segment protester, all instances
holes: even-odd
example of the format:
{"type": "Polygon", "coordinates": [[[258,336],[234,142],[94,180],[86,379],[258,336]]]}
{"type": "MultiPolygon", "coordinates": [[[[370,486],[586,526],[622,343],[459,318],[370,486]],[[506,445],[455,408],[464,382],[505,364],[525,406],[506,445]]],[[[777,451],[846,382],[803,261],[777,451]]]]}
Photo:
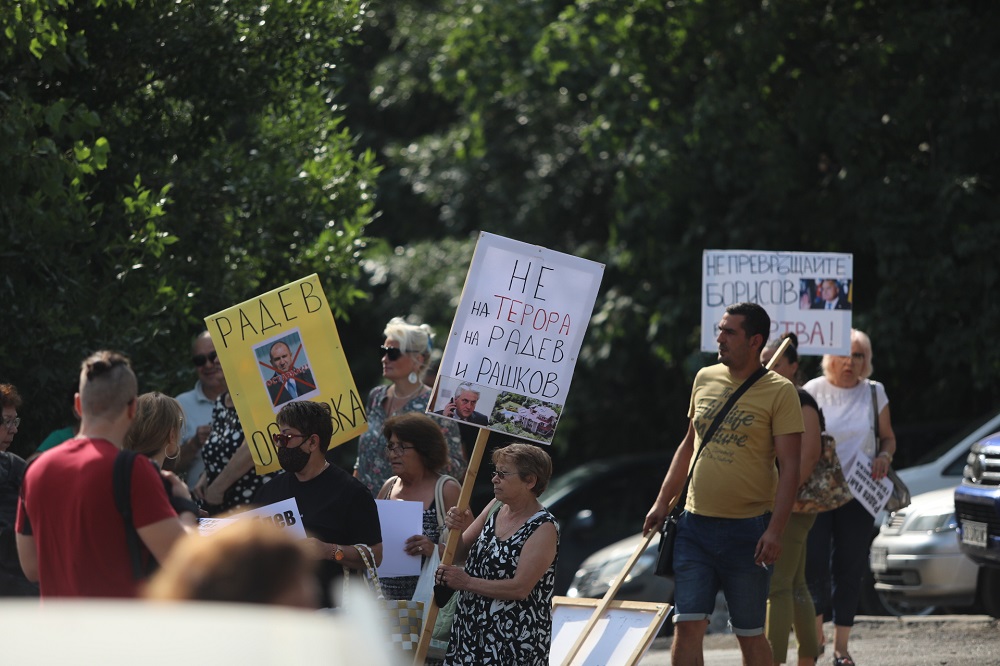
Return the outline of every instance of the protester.
{"type": "MultiPolygon", "coordinates": [[[[868,381],[873,369],[871,341],[865,333],[851,329],[851,354],[847,356],[824,355],[822,361],[823,376],[809,381],[803,387],[815,398],[825,417],[827,430],[837,441],[837,455],[846,473],[856,457],[862,455],[871,460],[872,478],[878,480],[886,478],[896,447],[886,392],[882,383],[868,381]],[[878,407],[875,413],[872,394],[873,386],[878,407]],[[875,433],[875,419],[879,421],[879,437],[875,433]]],[[[818,515],[808,539],[806,576],[815,604],[818,636],[823,637],[822,625],[825,615],[834,622],[834,661],[837,666],[854,666],[847,647],[860,597],[863,577],[868,567],[869,549],[874,523],[873,515],[855,499],[838,508],[818,515]]]]}
{"type": "Polygon", "coordinates": [[[151,580],[144,593],[145,598],[164,601],[205,601],[277,605],[313,609],[317,607],[319,595],[314,575],[315,562],[306,544],[294,538],[272,524],[260,521],[241,520],[204,537],[184,539],[171,553],[159,571],[151,580]]]}
{"type": "Polygon", "coordinates": [[[17,596],[37,596],[39,592],[37,584],[28,581],[21,569],[17,552],[14,532],[18,498],[27,463],[19,456],[9,451],[20,422],[17,410],[22,406],[22,398],[13,384],[0,384],[0,407],[2,411],[0,418],[0,597],[17,596]]]}
{"type": "MultiPolygon", "coordinates": [[[[437,546],[441,536],[435,500],[435,488],[442,475],[439,471],[448,464],[448,449],[438,422],[425,415],[414,413],[404,413],[389,418],[383,425],[383,435],[387,441],[387,453],[393,474],[385,483],[378,494],[379,499],[403,500],[420,502],[424,508],[421,534],[409,536],[403,549],[410,555],[419,555],[426,560],[437,546]]],[[[387,599],[412,599],[420,576],[381,577],[382,588],[387,599]]],[[[444,510],[457,504],[461,489],[460,483],[453,479],[445,482],[442,491],[445,506],[444,510]]]]}
{"type": "MultiPolygon", "coordinates": [[[[355,467],[355,474],[374,496],[391,474],[391,469],[385,454],[386,441],[382,433],[382,426],[386,419],[398,413],[426,411],[431,391],[421,380],[429,360],[432,347],[432,336],[430,326],[410,324],[400,317],[391,319],[384,331],[385,340],[381,348],[383,375],[391,383],[375,387],[369,394],[366,406],[369,430],[359,438],[358,458],[355,467]]],[[[450,421],[439,421],[449,447],[450,465],[445,471],[452,476],[462,478],[466,469],[460,433],[455,423],[450,421]]]]}
{"type": "Polygon", "coordinates": [[[677,531],[673,561],[675,572],[675,634],[672,643],[672,663],[681,666],[703,662],[703,640],[719,589],[724,591],[745,664],[763,666],[772,664],[772,654],[764,632],[768,588],[772,566],[781,554],[781,541],[799,482],[799,448],[803,429],[802,414],[793,384],[774,373],[765,373],[740,397],[711,441],[701,439],[728,397],[761,368],[760,353],[770,333],[770,318],[760,305],[744,303],[728,306],[718,327],[719,363],[699,371],[695,379],[688,412],[689,426],[685,437],[677,449],[656,501],[645,518],[643,533],[662,527],[672,501],[682,492],[696,450],[706,446],[706,452],[697,458],[677,531]]]}
{"type": "Polygon", "coordinates": [[[332,436],[332,412],[329,404],[304,400],[286,403],[277,414],[276,421],[280,431],[272,435],[279,462],[283,470],[256,492],[254,503],[261,506],[295,498],[314,556],[320,561],[318,573],[323,607],[333,607],[332,584],[343,575],[343,566],[364,571],[365,565],[354,544],[364,544],[370,546],[378,566],[382,557],[381,528],[374,498],[359,481],[324,458],[332,436]]]}
{"type": "MultiPolygon", "coordinates": [[[[84,360],[75,405],[82,418],[79,436],[41,455],[26,471],[17,518],[17,550],[27,579],[40,582],[41,597],[136,597],[139,588],[133,573],[124,520],[114,502],[113,467],[136,410],[137,381],[127,358],[117,352],[99,351],[84,360]]],[[[135,458],[130,479],[132,520],[143,554],[162,562],[178,539],[185,533],[185,526],[171,507],[158,471],[147,458],[135,458]]],[[[184,519],[193,525],[197,517],[185,512],[184,519]]]]}
{"type": "Polygon", "coordinates": [[[191,493],[201,501],[202,507],[212,516],[219,515],[250,504],[256,492],[270,476],[257,474],[239,417],[230,393],[226,391],[215,401],[209,438],[202,450],[205,469],[191,493]]]}
{"type": "Polygon", "coordinates": [[[548,454],[537,446],[517,443],[496,450],[493,455],[495,499],[473,522],[471,511],[450,508],[446,517],[447,528],[462,530],[457,556],[467,555],[465,566],[439,565],[438,582],[460,593],[445,664],[493,664],[548,665],[552,626],[551,605],[559,543],[559,529],[555,517],[536,500],[551,479],[552,464],[548,454]]]}
{"type": "MultiPolygon", "coordinates": [[[[133,451],[150,459],[159,470],[163,469],[165,461],[177,458],[181,449],[180,434],[184,424],[183,411],[177,400],[158,392],[141,394],[136,401],[136,414],[126,434],[122,449],[133,451]]],[[[193,502],[186,484],[172,472],[161,470],[161,478],[173,508],[180,514],[186,511],[199,515],[199,509],[193,502]]]]}
{"type": "MultiPolygon", "coordinates": [[[[818,655],[818,643],[815,619],[815,610],[805,577],[807,536],[816,518],[816,513],[796,513],[794,506],[781,540],[781,555],[775,563],[767,604],[766,634],[772,649],[774,664],[784,664],[787,656],[790,628],[794,626],[798,644],[798,666],[812,666],[818,655]]],[[[799,486],[808,480],[822,452],[822,416],[813,398],[801,388],[797,388],[804,425],[800,455],[799,486]]],[[[799,358],[797,348],[798,340],[794,333],[787,333],[780,339],[765,347],[761,355],[762,364],[769,362],[784,339],[789,338],[790,344],[773,366],[771,370],[798,385],[799,358]]]]}
{"type": "Polygon", "coordinates": [[[184,411],[184,425],[181,435],[182,448],[179,456],[172,466],[174,471],[183,477],[190,487],[194,487],[205,469],[202,453],[202,449],[207,442],[210,433],[215,402],[227,389],[226,379],[209,332],[205,330],[192,341],[192,353],[191,360],[198,378],[194,387],[190,390],[175,396],[184,411]]]}

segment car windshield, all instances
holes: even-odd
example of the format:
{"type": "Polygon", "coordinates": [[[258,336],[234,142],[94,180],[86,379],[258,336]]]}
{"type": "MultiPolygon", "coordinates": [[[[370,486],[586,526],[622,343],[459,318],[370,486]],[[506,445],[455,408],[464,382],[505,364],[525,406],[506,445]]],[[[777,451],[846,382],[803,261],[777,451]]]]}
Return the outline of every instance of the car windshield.
{"type": "Polygon", "coordinates": [[[934,462],[939,459],[962,440],[987,423],[991,420],[997,418],[998,414],[996,411],[992,411],[981,417],[973,421],[966,427],[961,429],[955,434],[947,438],[940,444],[926,453],[917,460],[913,465],[920,465],[934,462]]]}

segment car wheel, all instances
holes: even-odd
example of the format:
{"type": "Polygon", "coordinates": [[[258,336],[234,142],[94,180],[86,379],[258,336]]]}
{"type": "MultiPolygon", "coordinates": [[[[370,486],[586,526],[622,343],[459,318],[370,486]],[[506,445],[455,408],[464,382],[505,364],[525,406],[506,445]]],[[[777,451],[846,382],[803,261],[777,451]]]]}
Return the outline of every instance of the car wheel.
{"type": "Polygon", "coordinates": [[[983,565],[980,568],[980,583],[979,587],[980,601],[984,611],[993,618],[1000,618],[1000,568],[996,568],[983,565]]]}

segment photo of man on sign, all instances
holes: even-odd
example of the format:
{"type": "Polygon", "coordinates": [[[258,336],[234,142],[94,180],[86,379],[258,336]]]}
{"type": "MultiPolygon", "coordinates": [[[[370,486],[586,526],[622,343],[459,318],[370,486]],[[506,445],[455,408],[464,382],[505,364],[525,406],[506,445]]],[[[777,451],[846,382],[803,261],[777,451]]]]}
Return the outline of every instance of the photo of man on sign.
{"type": "Polygon", "coordinates": [[[283,404],[295,400],[309,397],[318,393],[316,383],[310,368],[308,357],[299,332],[294,331],[263,343],[254,347],[262,378],[269,395],[272,407],[276,413],[283,404]]]}

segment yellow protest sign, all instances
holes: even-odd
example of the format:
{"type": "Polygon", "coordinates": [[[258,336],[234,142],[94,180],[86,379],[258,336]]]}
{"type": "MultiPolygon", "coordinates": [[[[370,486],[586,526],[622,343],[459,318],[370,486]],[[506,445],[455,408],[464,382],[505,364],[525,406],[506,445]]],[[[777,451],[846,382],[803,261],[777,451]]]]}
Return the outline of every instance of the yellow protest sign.
{"type": "Polygon", "coordinates": [[[205,320],[226,376],[228,386],[252,454],[258,475],[280,469],[270,435],[279,431],[274,417],[285,403],[296,400],[311,400],[330,404],[333,415],[332,448],[352,439],[367,430],[367,418],[341,344],[334,319],[318,277],[314,274],[212,315],[205,320]]]}

